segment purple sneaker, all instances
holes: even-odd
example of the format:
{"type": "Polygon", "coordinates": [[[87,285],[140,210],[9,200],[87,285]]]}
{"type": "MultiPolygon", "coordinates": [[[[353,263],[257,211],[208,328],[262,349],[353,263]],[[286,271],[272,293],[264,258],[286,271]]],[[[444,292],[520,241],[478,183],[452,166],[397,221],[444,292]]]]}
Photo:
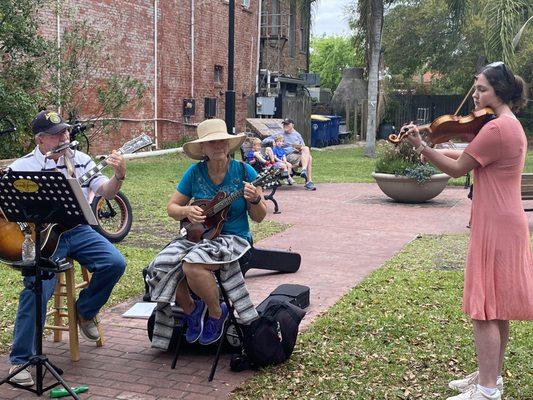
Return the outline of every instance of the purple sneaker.
{"type": "Polygon", "coordinates": [[[317,190],[316,189],[316,188],[313,182],[312,181],[308,181],[304,186],[306,190],[313,191],[317,190]]]}
{"type": "Polygon", "coordinates": [[[199,343],[202,345],[208,345],[213,343],[219,340],[223,333],[224,324],[228,318],[229,314],[227,305],[223,301],[220,305],[222,312],[221,316],[217,319],[210,317],[208,317],[205,324],[205,328],[202,333],[199,339],[199,343]]]}
{"type": "Polygon", "coordinates": [[[187,342],[192,343],[196,341],[201,335],[203,330],[204,324],[204,319],[207,309],[205,303],[201,300],[195,300],[195,307],[193,311],[190,315],[186,315],[187,323],[187,329],[185,335],[187,342]]]}

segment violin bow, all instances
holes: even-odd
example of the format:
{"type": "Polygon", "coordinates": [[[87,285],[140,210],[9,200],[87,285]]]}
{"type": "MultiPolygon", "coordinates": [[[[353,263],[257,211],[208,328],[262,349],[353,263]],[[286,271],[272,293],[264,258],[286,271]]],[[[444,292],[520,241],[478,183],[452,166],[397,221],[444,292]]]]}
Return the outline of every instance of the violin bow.
{"type": "Polygon", "coordinates": [[[462,101],[455,112],[454,115],[457,115],[464,104],[473,91],[475,86],[475,83],[474,83],[466,95],[463,99],[462,101]]]}

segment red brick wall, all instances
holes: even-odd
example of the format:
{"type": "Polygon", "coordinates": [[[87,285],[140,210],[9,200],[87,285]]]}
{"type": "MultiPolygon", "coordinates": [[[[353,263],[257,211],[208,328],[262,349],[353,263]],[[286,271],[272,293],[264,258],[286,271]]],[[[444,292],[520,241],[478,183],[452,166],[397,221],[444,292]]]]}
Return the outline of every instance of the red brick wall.
{"type": "MultiPolygon", "coordinates": [[[[189,122],[198,123],[204,119],[204,97],[217,97],[217,116],[224,119],[224,94],[227,83],[227,67],[228,3],[223,0],[195,0],[195,14],[194,94],[192,93],[191,44],[191,0],[158,0],[158,84],[158,145],[179,140],[186,135],[193,136],[195,130],[184,125],[183,110],[183,98],[194,98],[196,102],[196,112],[189,122]],[[218,86],[214,81],[214,65],[223,66],[223,80],[218,86]]],[[[61,29],[80,20],[85,20],[102,36],[104,48],[110,59],[94,77],[95,82],[110,75],[131,76],[143,82],[147,88],[140,107],[127,109],[122,114],[121,118],[147,121],[123,121],[119,131],[91,142],[92,153],[106,152],[143,131],[154,136],[154,70],[155,66],[154,49],[154,0],[69,0],[67,6],[71,11],[70,15],[65,9],[61,13],[61,29]]],[[[257,65],[258,0],[250,0],[250,6],[247,10],[240,6],[241,1],[236,0],[235,31],[235,67],[236,123],[237,131],[244,130],[246,114],[246,97],[255,91],[255,77],[257,65]]],[[[54,8],[41,12],[43,34],[49,38],[56,38],[56,19],[54,8]]],[[[95,96],[91,96],[82,113],[90,114],[95,102],[95,96]]]]}

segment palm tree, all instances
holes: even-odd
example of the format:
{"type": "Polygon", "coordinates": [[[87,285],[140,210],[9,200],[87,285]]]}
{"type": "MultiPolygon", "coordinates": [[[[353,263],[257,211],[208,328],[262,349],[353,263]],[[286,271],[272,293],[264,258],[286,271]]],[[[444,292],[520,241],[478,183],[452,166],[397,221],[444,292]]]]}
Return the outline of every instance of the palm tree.
{"type": "MultiPolygon", "coordinates": [[[[532,4],[530,0],[486,0],[481,10],[481,15],[486,25],[486,31],[488,35],[485,39],[485,52],[488,59],[493,61],[500,60],[505,62],[511,69],[515,69],[515,46],[513,39],[525,24],[533,9],[532,4]]],[[[467,14],[474,11],[475,3],[471,0],[446,0],[451,13],[456,16],[456,21],[460,24],[464,22],[467,14]]]]}
{"type": "Polygon", "coordinates": [[[379,69],[381,53],[381,42],[383,25],[384,7],[383,0],[365,0],[358,3],[359,8],[360,24],[366,33],[365,56],[368,68],[368,100],[367,125],[365,156],[375,157],[375,144],[377,124],[377,112],[379,84],[379,69]]]}

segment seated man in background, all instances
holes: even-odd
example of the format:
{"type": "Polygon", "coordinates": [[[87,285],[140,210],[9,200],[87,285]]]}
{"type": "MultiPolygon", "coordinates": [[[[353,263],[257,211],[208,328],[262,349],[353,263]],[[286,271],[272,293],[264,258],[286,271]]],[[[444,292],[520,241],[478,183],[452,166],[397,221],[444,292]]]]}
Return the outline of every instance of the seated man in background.
{"type": "MultiPolygon", "coordinates": [[[[301,167],[300,176],[306,180],[305,188],[312,191],[317,189],[312,181],[312,158],[309,147],[305,145],[303,138],[294,128],[294,120],[287,118],[282,121],[283,129],[284,147],[286,155],[287,161],[291,163],[294,167],[301,167]]],[[[263,145],[273,146],[275,138],[280,134],[277,133],[268,137],[263,140],[263,145]]]]}

